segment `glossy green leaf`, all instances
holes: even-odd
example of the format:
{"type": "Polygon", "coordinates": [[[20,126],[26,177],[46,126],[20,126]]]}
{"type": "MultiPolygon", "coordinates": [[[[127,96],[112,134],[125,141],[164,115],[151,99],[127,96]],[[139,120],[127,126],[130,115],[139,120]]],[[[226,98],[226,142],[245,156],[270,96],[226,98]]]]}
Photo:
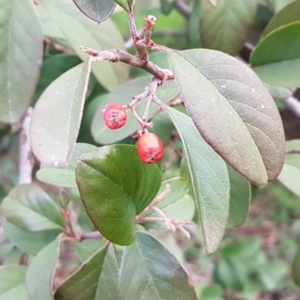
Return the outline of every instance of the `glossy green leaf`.
{"type": "Polygon", "coordinates": [[[57,239],[50,244],[43,248],[32,261],[28,269],[26,277],[26,285],[28,293],[31,299],[38,300],[53,300],[53,292],[52,288],[55,271],[59,256],[60,246],[62,235],[60,235],[57,239]]]}
{"type": "Polygon", "coordinates": [[[264,37],[258,44],[252,53],[250,58],[250,62],[253,67],[253,69],[263,81],[273,85],[287,87],[296,87],[300,86],[300,21],[298,21],[293,23],[277,28],[264,37]]]}
{"type": "MultiPolygon", "coordinates": [[[[193,219],[195,212],[195,203],[192,197],[188,194],[189,190],[188,182],[184,178],[178,177],[163,181],[160,189],[157,195],[160,195],[165,189],[167,184],[170,185],[170,191],[162,202],[160,202],[158,206],[168,218],[171,219],[186,221],[190,221],[193,219]]],[[[147,227],[156,228],[165,228],[165,224],[159,223],[155,223],[151,222],[146,224],[147,227]]],[[[157,217],[157,213],[152,212],[145,216],[157,217]]]]}
{"type": "Polygon", "coordinates": [[[229,214],[227,222],[227,227],[232,228],[241,226],[245,221],[247,217],[250,205],[252,195],[251,194],[251,184],[244,178],[237,173],[232,168],[228,167],[228,170],[230,182],[230,201],[229,214]]]}
{"type": "Polygon", "coordinates": [[[273,100],[262,83],[252,70],[236,59],[218,51],[202,49],[194,49],[168,54],[170,63],[187,109],[197,128],[203,137],[224,159],[228,164],[253,184],[262,185],[269,180],[274,180],[280,172],[284,161],[284,133],[282,123],[277,109],[273,100]]]}
{"type": "Polygon", "coordinates": [[[17,265],[7,265],[3,266],[0,266],[0,300],[14,300],[18,299],[23,300],[29,300],[29,298],[26,290],[25,281],[25,277],[27,270],[27,266],[17,265]]]}
{"type": "MultiPolygon", "coordinates": [[[[107,104],[118,103],[122,105],[129,104],[134,96],[142,93],[147,85],[151,82],[151,77],[146,77],[129,81],[129,82],[119,86],[106,96],[100,104],[93,121],[91,131],[96,142],[103,144],[110,144],[123,139],[137,131],[139,128],[139,124],[133,116],[130,110],[127,111],[128,119],[125,125],[121,128],[113,131],[105,126],[103,119],[103,110],[107,104]]],[[[179,93],[175,83],[169,81],[157,89],[157,96],[162,102],[167,102],[174,98],[179,93]]],[[[147,99],[145,99],[136,105],[136,110],[138,114],[142,116],[146,106],[147,99]]],[[[154,103],[151,107],[149,114],[149,120],[158,111],[158,107],[154,103]]]]}
{"type": "Polygon", "coordinates": [[[265,36],[271,32],[278,28],[297,21],[300,21],[300,13],[299,15],[300,7],[300,0],[295,0],[297,1],[293,1],[288,5],[286,6],[276,14],[274,16],[270,21],[266,27],[263,32],[263,36],[265,36]]]}
{"type": "Polygon", "coordinates": [[[295,283],[296,284],[299,286],[300,286],[300,247],[297,251],[293,260],[292,267],[292,276],[295,283]]]}
{"type": "Polygon", "coordinates": [[[56,166],[63,165],[67,162],[75,145],[82,116],[83,109],[87,88],[90,70],[89,61],[75,67],[63,74],[50,85],[42,95],[35,106],[31,122],[31,145],[34,153],[41,162],[56,166]]]}
{"type": "Polygon", "coordinates": [[[75,176],[75,166],[78,159],[82,154],[93,151],[97,149],[97,147],[93,145],[82,143],[77,143],[74,148],[73,152],[66,167],[54,168],[43,167],[38,171],[36,175],[37,179],[43,182],[54,185],[62,187],[77,187],[75,176]]]}
{"type": "Polygon", "coordinates": [[[3,221],[3,226],[6,236],[10,239],[12,243],[18,247],[21,251],[31,255],[35,255],[43,248],[54,240],[58,235],[62,231],[57,229],[35,232],[30,232],[23,229],[11,223],[6,220],[3,221]]]}
{"type": "Polygon", "coordinates": [[[201,225],[202,232],[206,251],[210,253],[216,250],[223,236],[227,220],[229,208],[229,181],[227,168],[224,162],[203,139],[197,130],[190,117],[174,109],[169,108],[169,113],[180,136],[183,143],[192,182],[193,191],[195,196],[196,206],[201,225]]]}
{"type": "Polygon", "coordinates": [[[219,0],[217,6],[213,6],[207,1],[202,1],[201,20],[201,40],[204,47],[222,51],[232,55],[236,55],[242,49],[243,45],[246,40],[249,29],[255,20],[257,6],[257,2],[252,0],[219,0]]]}
{"type": "Polygon", "coordinates": [[[39,74],[40,63],[43,55],[43,40],[40,23],[32,0],[16,1],[18,0],[0,0],[1,11],[0,20],[0,92],[0,121],[6,123],[16,123],[28,107],[32,99],[38,78],[39,74]]]}
{"type": "Polygon", "coordinates": [[[64,222],[61,211],[54,201],[49,197],[47,193],[38,186],[34,184],[27,184],[25,185],[20,185],[11,190],[7,197],[3,200],[1,207],[1,211],[4,218],[11,223],[27,231],[34,232],[55,229],[59,229],[64,226],[64,222]]]}
{"type": "Polygon", "coordinates": [[[138,156],[136,146],[126,145],[103,146],[96,151],[82,155],[79,160],[76,166],[76,179],[82,200],[86,210],[91,220],[102,235],[110,241],[117,244],[126,245],[133,243],[135,236],[135,216],[139,214],[143,209],[147,207],[156,195],[159,189],[161,181],[161,175],[159,169],[156,165],[146,165],[141,162],[138,156]]]}
{"type": "Polygon", "coordinates": [[[103,22],[104,21],[111,15],[115,8],[116,4],[114,0],[72,0],[81,11],[84,14],[89,18],[99,23],[103,22]]]}

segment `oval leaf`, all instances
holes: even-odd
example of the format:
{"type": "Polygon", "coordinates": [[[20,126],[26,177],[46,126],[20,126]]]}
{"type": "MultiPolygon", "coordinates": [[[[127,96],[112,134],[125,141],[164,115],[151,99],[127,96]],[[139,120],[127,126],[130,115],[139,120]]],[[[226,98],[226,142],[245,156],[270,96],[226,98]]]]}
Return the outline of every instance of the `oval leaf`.
{"type": "Polygon", "coordinates": [[[197,128],[205,140],[238,172],[254,184],[263,185],[269,180],[274,180],[280,172],[284,161],[284,133],[282,123],[277,109],[273,100],[262,83],[252,70],[239,61],[221,52],[203,49],[194,49],[168,54],[171,67],[182,94],[187,109],[197,128]]]}
{"type": "Polygon", "coordinates": [[[20,185],[14,188],[3,201],[1,205],[2,216],[8,221],[17,226],[27,231],[35,232],[39,231],[55,229],[59,229],[64,226],[64,222],[61,211],[54,201],[38,186],[33,184],[28,184],[24,185],[20,185]]]}
{"type": "Polygon", "coordinates": [[[300,87],[300,21],[298,21],[278,28],[267,35],[260,41],[252,53],[250,58],[250,62],[253,67],[253,69],[263,81],[276,86],[291,87],[300,87]]]}
{"type": "Polygon", "coordinates": [[[159,169],[156,165],[146,165],[141,162],[138,156],[136,146],[126,145],[116,145],[112,146],[101,147],[96,151],[82,155],[79,160],[76,166],[76,179],[81,197],[86,210],[90,218],[96,227],[104,237],[116,244],[125,245],[131,244],[135,238],[135,216],[141,212],[153,200],[159,189],[161,181],[161,175],[159,169]]]}
{"type": "Polygon", "coordinates": [[[38,300],[53,300],[53,292],[52,288],[54,275],[59,256],[60,246],[62,235],[60,235],[57,239],[42,249],[38,254],[32,261],[28,269],[26,277],[26,285],[28,293],[31,299],[38,300]]]}
{"type": "Polygon", "coordinates": [[[47,88],[38,101],[34,110],[31,122],[31,143],[33,151],[37,157],[41,162],[56,166],[66,164],[73,149],[76,141],[82,116],[83,108],[87,89],[90,70],[90,61],[72,68],[57,79],[47,88]]]}
{"type": "Polygon", "coordinates": [[[206,251],[210,253],[216,250],[223,236],[225,230],[229,208],[229,180],[226,165],[224,162],[203,139],[197,130],[190,117],[171,108],[168,109],[173,122],[181,138],[183,143],[191,178],[193,190],[195,198],[198,215],[201,223],[201,227],[206,251]]]}
{"type": "Polygon", "coordinates": [[[16,123],[29,105],[33,97],[40,70],[40,65],[43,55],[43,38],[40,23],[32,0],[26,0],[22,1],[14,0],[0,0],[1,13],[0,24],[0,83],[0,121],[6,123],[16,123]]]}
{"type": "Polygon", "coordinates": [[[89,18],[99,23],[103,22],[104,21],[111,15],[115,8],[116,4],[114,0],[72,0],[81,11],[84,14],[89,18]]]}

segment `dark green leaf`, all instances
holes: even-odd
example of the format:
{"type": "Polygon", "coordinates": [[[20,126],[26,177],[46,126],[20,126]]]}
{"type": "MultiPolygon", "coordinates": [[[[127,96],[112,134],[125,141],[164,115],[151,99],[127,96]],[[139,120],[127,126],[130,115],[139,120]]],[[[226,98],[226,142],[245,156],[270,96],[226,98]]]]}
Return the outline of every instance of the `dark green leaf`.
{"type": "Polygon", "coordinates": [[[116,4],[114,0],[73,0],[73,1],[76,5],[82,12],[84,14],[89,18],[99,23],[103,22],[104,21],[111,15],[115,8],[116,4]]]}
{"type": "Polygon", "coordinates": [[[31,299],[38,300],[53,300],[53,292],[52,287],[55,270],[58,260],[59,256],[60,246],[62,235],[60,235],[57,239],[50,244],[43,248],[32,261],[28,269],[26,277],[26,285],[28,293],[31,299]]]}
{"type": "Polygon", "coordinates": [[[26,185],[20,185],[14,188],[3,201],[1,206],[2,210],[2,214],[4,218],[11,223],[27,231],[34,232],[55,229],[61,229],[64,225],[64,221],[61,212],[56,204],[39,186],[32,184],[28,184],[26,185]]]}
{"type": "Polygon", "coordinates": [[[169,113],[182,140],[186,156],[195,197],[197,210],[201,224],[201,228],[206,249],[209,253],[215,251],[219,244],[224,232],[227,220],[229,208],[229,181],[227,168],[224,162],[203,139],[197,130],[190,117],[174,109],[169,108],[169,113]]]}
{"type": "Polygon", "coordinates": [[[0,121],[6,123],[16,123],[29,105],[32,99],[38,78],[39,74],[40,63],[42,59],[43,51],[43,39],[39,20],[32,0],[26,0],[22,1],[14,0],[0,0],[1,13],[0,24],[0,92],[0,121]]]}
{"type": "Polygon", "coordinates": [[[280,172],[284,161],[284,133],[282,123],[275,103],[259,79],[250,68],[232,57],[217,51],[202,49],[189,50],[168,54],[171,66],[185,102],[186,107],[197,128],[204,138],[234,169],[251,182],[258,185],[263,185],[269,180],[274,180],[280,172]]]}
{"type": "Polygon", "coordinates": [[[241,226],[245,221],[247,217],[249,209],[251,198],[252,197],[251,192],[251,184],[244,178],[237,173],[232,168],[228,167],[228,170],[230,182],[230,203],[229,214],[227,222],[227,227],[232,228],[241,226]]]}
{"type": "Polygon", "coordinates": [[[299,286],[300,286],[300,248],[299,248],[295,255],[292,265],[292,276],[295,283],[296,284],[299,286]]]}
{"type": "MultiPolygon", "coordinates": [[[[148,78],[139,78],[128,82],[118,87],[105,97],[98,107],[98,110],[94,118],[92,125],[92,134],[96,142],[103,144],[110,144],[123,139],[137,131],[139,128],[139,124],[130,111],[127,111],[128,119],[126,123],[122,128],[113,131],[105,126],[102,114],[103,114],[103,110],[107,104],[118,103],[122,105],[129,104],[132,100],[133,97],[143,92],[146,86],[151,82],[151,78],[147,77],[148,78]]],[[[157,89],[157,96],[162,102],[167,102],[174,98],[179,93],[175,83],[169,81],[157,89]]],[[[146,106],[147,98],[136,105],[136,110],[139,115],[143,115],[146,106]]],[[[156,105],[152,105],[149,114],[149,120],[158,111],[158,107],[156,105]]]]}
{"type": "Polygon", "coordinates": [[[208,1],[202,1],[201,22],[201,39],[204,47],[222,51],[232,55],[238,54],[247,38],[247,34],[251,25],[254,23],[257,9],[257,2],[252,0],[220,0],[217,6],[213,7],[208,1]]]}
{"type": "Polygon", "coordinates": [[[267,35],[260,41],[252,53],[250,58],[250,62],[253,67],[253,69],[264,82],[277,86],[290,87],[300,86],[300,21],[298,21],[278,28],[267,35]]]}
{"type": "Polygon", "coordinates": [[[115,145],[100,148],[96,151],[82,155],[79,160],[76,166],[76,179],[84,206],[90,218],[96,227],[104,237],[116,244],[125,245],[131,244],[135,238],[135,216],[141,212],[153,200],[159,189],[161,181],[161,175],[157,165],[146,165],[141,162],[138,156],[136,146],[126,145],[115,145]]]}
{"type": "Polygon", "coordinates": [[[6,265],[4,266],[0,266],[0,300],[14,300],[18,299],[23,300],[29,300],[26,289],[25,284],[25,277],[27,270],[27,266],[17,265],[6,265]]]}
{"type": "Polygon", "coordinates": [[[172,10],[173,10],[175,2],[175,0],[160,0],[161,9],[162,13],[167,14],[165,15],[169,15],[172,10]]]}
{"type": "Polygon", "coordinates": [[[79,129],[87,89],[90,70],[89,61],[75,67],[63,74],[50,85],[42,95],[35,106],[31,122],[31,145],[34,152],[37,157],[41,162],[56,166],[62,165],[66,164],[75,145],[79,129]]]}

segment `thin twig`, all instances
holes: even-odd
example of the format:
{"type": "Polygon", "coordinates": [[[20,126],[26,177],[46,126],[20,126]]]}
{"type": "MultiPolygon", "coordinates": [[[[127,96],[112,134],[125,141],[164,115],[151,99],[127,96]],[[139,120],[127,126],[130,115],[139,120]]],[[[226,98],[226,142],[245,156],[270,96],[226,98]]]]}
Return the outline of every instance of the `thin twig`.
{"type": "Polygon", "coordinates": [[[189,7],[181,0],[175,0],[175,7],[179,13],[187,19],[189,19],[189,18],[191,14],[189,7]]]}

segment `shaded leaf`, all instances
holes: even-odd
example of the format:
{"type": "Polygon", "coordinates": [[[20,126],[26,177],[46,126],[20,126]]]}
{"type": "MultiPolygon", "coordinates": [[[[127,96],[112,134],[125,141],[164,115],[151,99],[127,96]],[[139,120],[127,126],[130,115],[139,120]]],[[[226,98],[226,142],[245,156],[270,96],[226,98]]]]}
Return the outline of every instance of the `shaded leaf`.
{"type": "Polygon", "coordinates": [[[227,220],[229,208],[229,181],[227,168],[224,162],[203,139],[197,130],[190,117],[187,116],[169,107],[170,116],[181,138],[183,143],[189,169],[193,190],[195,196],[196,206],[201,225],[202,232],[206,251],[210,253],[216,250],[223,236],[227,220]]]}
{"type": "Polygon", "coordinates": [[[292,96],[296,89],[296,88],[289,88],[275,86],[265,83],[264,84],[265,86],[268,90],[270,94],[273,98],[273,99],[278,100],[284,100],[291,96],[292,96]]]}
{"type": "Polygon", "coordinates": [[[60,235],[57,239],[50,244],[43,248],[32,261],[28,269],[26,277],[26,284],[27,290],[29,295],[32,300],[53,300],[53,292],[52,287],[55,270],[59,256],[60,246],[62,235],[60,235]]]}
{"type": "Polygon", "coordinates": [[[103,22],[104,21],[111,15],[115,8],[116,4],[114,0],[72,0],[81,11],[84,14],[89,18],[99,23],[103,22]]]}
{"type": "MultiPolygon", "coordinates": [[[[123,139],[137,131],[140,125],[139,124],[132,114],[130,110],[127,110],[127,114],[128,118],[126,124],[121,128],[113,131],[106,126],[105,126],[103,118],[103,110],[107,104],[118,103],[121,105],[129,104],[134,96],[141,94],[147,85],[151,82],[151,78],[147,77],[132,80],[118,87],[109,94],[106,95],[99,105],[98,109],[93,121],[91,131],[96,142],[103,144],[110,144],[123,139]]],[[[157,96],[162,102],[167,102],[174,98],[178,93],[178,89],[175,83],[169,81],[157,89],[157,96]]],[[[138,114],[142,116],[146,107],[147,99],[144,99],[135,106],[136,110],[138,114]]],[[[150,109],[148,119],[152,118],[159,108],[153,104],[150,109]]]]}
{"type": "Polygon", "coordinates": [[[263,185],[269,180],[274,180],[280,172],[283,164],[284,156],[284,133],[279,113],[273,100],[259,79],[252,70],[239,61],[227,55],[217,51],[202,49],[194,49],[168,54],[171,67],[181,91],[187,109],[197,128],[204,138],[224,159],[227,163],[248,180],[257,185],[263,185]]]}
{"type": "Polygon", "coordinates": [[[0,300],[14,300],[16,299],[29,300],[26,289],[25,284],[25,278],[27,270],[27,266],[17,265],[6,265],[4,266],[0,266],[0,300]]]}
{"type": "Polygon", "coordinates": [[[24,230],[34,232],[55,229],[59,229],[64,226],[64,222],[61,211],[54,201],[38,186],[33,184],[27,184],[25,185],[20,185],[11,190],[7,197],[3,200],[1,207],[2,214],[4,218],[11,223],[24,230]]]}
{"type": "Polygon", "coordinates": [[[41,162],[57,166],[66,164],[75,145],[82,116],[83,109],[87,88],[90,70],[89,61],[75,67],[63,74],[50,85],[42,95],[35,106],[31,122],[31,145],[34,153],[41,162]]]}
{"type": "Polygon", "coordinates": [[[82,155],[79,160],[76,166],[76,179],[82,200],[86,210],[91,220],[102,235],[110,241],[117,244],[124,245],[131,244],[135,238],[135,216],[141,212],[153,200],[159,189],[161,181],[161,175],[159,169],[156,165],[146,165],[141,162],[138,156],[136,146],[126,145],[115,145],[100,148],[96,151],[82,155]]]}
{"type": "Polygon", "coordinates": [[[43,40],[40,23],[32,0],[26,0],[22,1],[12,0],[8,1],[4,0],[0,0],[1,13],[0,24],[0,92],[0,121],[6,123],[16,123],[28,107],[32,99],[38,78],[39,74],[40,63],[43,55],[43,40]]]}
{"type": "Polygon", "coordinates": [[[252,0],[246,0],[242,1],[238,0],[219,0],[217,5],[212,6],[209,1],[202,1],[201,22],[201,39],[204,47],[222,51],[235,56],[242,48],[247,36],[250,26],[254,23],[257,9],[257,2],[252,0]]]}
{"type": "Polygon", "coordinates": [[[264,82],[277,86],[292,87],[300,86],[300,21],[276,28],[262,39],[260,41],[252,53],[250,58],[250,62],[253,67],[253,69],[264,82]]]}

